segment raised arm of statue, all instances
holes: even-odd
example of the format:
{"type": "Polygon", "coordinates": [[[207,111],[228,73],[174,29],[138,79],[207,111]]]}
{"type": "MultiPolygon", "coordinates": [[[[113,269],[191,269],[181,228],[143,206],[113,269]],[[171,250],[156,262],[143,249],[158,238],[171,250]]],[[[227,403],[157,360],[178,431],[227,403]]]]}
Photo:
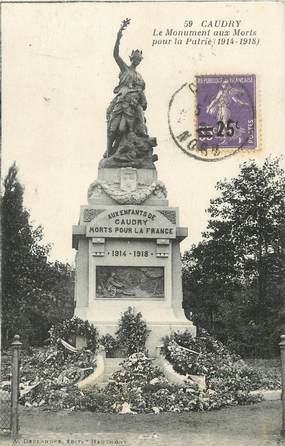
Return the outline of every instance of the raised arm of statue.
{"type": "Polygon", "coordinates": [[[123,31],[119,30],[115,44],[114,48],[113,53],[114,58],[120,69],[122,71],[125,69],[126,65],[126,64],[120,56],[119,53],[119,49],[120,41],[122,36],[122,32],[123,31]]]}
{"type": "Polygon", "coordinates": [[[127,65],[120,56],[119,53],[119,49],[120,41],[122,37],[123,31],[128,25],[130,23],[130,19],[124,19],[122,23],[120,28],[117,34],[117,37],[114,48],[113,53],[114,58],[120,69],[122,72],[127,66],[127,65]]]}

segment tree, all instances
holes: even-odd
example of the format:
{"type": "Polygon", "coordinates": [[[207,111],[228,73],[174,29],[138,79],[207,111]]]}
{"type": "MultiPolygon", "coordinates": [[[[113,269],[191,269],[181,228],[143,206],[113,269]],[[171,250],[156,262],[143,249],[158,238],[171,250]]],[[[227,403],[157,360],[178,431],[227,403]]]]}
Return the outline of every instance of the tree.
{"type": "Polygon", "coordinates": [[[232,245],[230,241],[220,241],[204,240],[196,246],[194,244],[189,252],[185,252],[183,259],[183,285],[184,307],[186,313],[194,312],[195,323],[210,330],[217,329],[217,324],[220,319],[221,301],[229,300],[239,288],[239,284],[235,276],[232,245]]]}
{"type": "Polygon", "coordinates": [[[272,343],[266,351],[264,338],[269,337],[277,346],[279,330],[285,318],[279,315],[284,303],[285,239],[285,174],[277,159],[268,158],[260,168],[254,160],[241,164],[239,175],[235,178],[218,182],[216,188],[220,193],[219,197],[210,201],[208,226],[202,242],[192,248],[184,257],[184,274],[185,306],[194,305],[193,310],[198,322],[230,341],[239,349],[241,344],[248,353],[253,346],[259,344],[255,354],[270,354],[274,349],[272,343]],[[211,320],[205,318],[205,313],[212,314],[211,320]],[[249,337],[253,345],[248,343],[249,337]]]}
{"type": "Polygon", "coordinates": [[[51,316],[51,309],[57,308],[59,317],[69,317],[70,313],[62,315],[66,306],[62,301],[70,302],[72,298],[72,272],[69,265],[64,265],[59,262],[53,264],[47,260],[51,246],[42,244],[43,236],[43,230],[41,226],[34,228],[30,223],[30,216],[23,204],[24,189],[18,179],[18,170],[15,163],[10,167],[4,182],[4,192],[2,202],[2,322],[2,337],[4,344],[7,344],[15,333],[19,332],[26,342],[32,341],[36,342],[38,338],[47,337],[47,331],[56,318],[51,316]],[[54,305],[54,299],[59,304],[54,305]]]}
{"type": "Polygon", "coordinates": [[[72,318],[74,311],[74,301],[73,297],[74,279],[74,270],[68,263],[66,264],[57,261],[53,263],[48,262],[44,273],[41,278],[40,288],[32,304],[27,304],[27,308],[30,320],[34,329],[33,337],[37,344],[40,343],[49,337],[48,332],[51,326],[66,319],[72,318]]]}

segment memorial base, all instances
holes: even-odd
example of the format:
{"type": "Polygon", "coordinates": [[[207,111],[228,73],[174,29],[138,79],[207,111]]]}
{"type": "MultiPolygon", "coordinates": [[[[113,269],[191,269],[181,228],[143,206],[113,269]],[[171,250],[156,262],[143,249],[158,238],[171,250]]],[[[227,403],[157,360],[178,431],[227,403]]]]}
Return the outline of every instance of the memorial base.
{"type": "MultiPolygon", "coordinates": [[[[173,323],[175,322],[153,323],[147,323],[147,327],[150,331],[146,344],[146,351],[150,357],[155,358],[157,354],[157,348],[162,346],[163,338],[175,332],[183,332],[186,330],[190,332],[192,336],[196,336],[196,328],[191,322],[186,320],[185,322],[173,323]]],[[[102,336],[108,334],[114,336],[118,328],[118,324],[105,321],[96,321],[90,320],[99,331],[101,337],[102,336]]],[[[78,347],[82,344],[77,344],[78,347]]]]}
{"type": "Polygon", "coordinates": [[[115,334],[121,315],[131,307],[141,314],[151,332],[146,346],[151,356],[155,356],[156,348],[162,343],[162,338],[174,331],[183,331],[187,329],[195,336],[195,328],[191,321],[187,320],[182,309],[182,279],[180,243],[187,235],[187,228],[179,227],[179,215],[178,208],[168,206],[165,187],[157,178],[155,170],[124,168],[120,169],[99,169],[98,179],[89,187],[88,204],[81,207],[79,224],[73,227],[73,247],[77,250],[76,265],[75,298],[76,302],[75,315],[91,322],[99,329],[100,335],[115,334]]]}

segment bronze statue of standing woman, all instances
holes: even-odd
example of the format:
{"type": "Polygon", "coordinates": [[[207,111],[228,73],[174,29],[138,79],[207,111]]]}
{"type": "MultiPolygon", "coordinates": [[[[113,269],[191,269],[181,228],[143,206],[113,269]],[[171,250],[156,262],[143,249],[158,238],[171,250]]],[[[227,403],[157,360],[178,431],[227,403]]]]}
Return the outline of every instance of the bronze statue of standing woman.
{"type": "Polygon", "coordinates": [[[142,76],[135,70],[142,60],[142,52],[138,50],[133,50],[130,58],[131,64],[127,65],[120,56],[119,51],[120,42],[122,37],[123,31],[130,23],[130,19],[124,19],[118,32],[113,52],[114,58],[120,69],[119,80],[119,84],[115,87],[114,92],[116,95],[110,104],[107,110],[107,150],[104,156],[109,157],[115,153],[123,137],[127,135],[131,136],[135,135],[141,137],[147,136],[147,130],[145,122],[144,112],[148,106],[144,92],[145,88],[145,83],[142,76]]]}

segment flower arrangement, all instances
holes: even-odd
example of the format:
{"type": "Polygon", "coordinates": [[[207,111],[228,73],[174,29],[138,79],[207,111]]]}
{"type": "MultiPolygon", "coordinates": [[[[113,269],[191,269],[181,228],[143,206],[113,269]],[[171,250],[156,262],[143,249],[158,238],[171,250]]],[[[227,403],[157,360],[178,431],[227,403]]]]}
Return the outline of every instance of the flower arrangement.
{"type": "Polygon", "coordinates": [[[166,379],[160,369],[153,364],[153,360],[146,356],[143,352],[133,354],[122,363],[121,369],[114,373],[111,380],[106,387],[103,392],[109,405],[104,404],[103,411],[121,412],[126,404],[132,413],[150,413],[173,412],[179,412],[217,409],[225,406],[257,402],[261,400],[261,395],[250,395],[247,391],[239,390],[235,392],[231,392],[226,389],[220,388],[215,391],[209,388],[205,391],[201,391],[196,384],[189,381],[182,385],[172,384],[166,379]]]}
{"type": "Polygon", "coordinates": [[[93,353],[89,350],[85,349],[78,353],[73,353],[65,357],[64,352],[53,346],[43,351],[33,350],[32,355],[22,354],[20,373],[20,390],[21,394],[19,402],[28,407],[43,407],[57,410],[61,409],[70,408],[80,409],[85,408],[84,401],[84,394],[77,388],[76,383],[84,378],[93,371],[96,365],[93,353]]]}
{"type": "Polygon", "coordinates": [[[104,347],[106,354],[109,357],[113,357],[118,349],[118,340],[113,336],[109,334],[108,334],[101,336],[99,339],[99,344],[104,347]]]}
{"type": "Polygon", "coordinates": [[[145,346],[147,338],[150,332],[145,321],[144,321],[140,312],[136,313],[134,307],[128,307],[128,309],[123,313],[119,322],[119,327],[116,333],[117,341],[118,345],[123,352],[127,356],[132,355],[133,353],[145,351],[145,346]]]}
{"type": "Polygon", "coordinates": [[[86,338],[87,344],[87,348],[93,352],[95,352],[98,348],[99,343],[98,342],[99,337],[98,330],[91,324],[87,320],[85,321],[77,317],[72,317],[74,318],[64,320],[63,322],[60,322],[51,327],[49,331],[50,337],[50,341],[51,345],[59,345],[59,339],[62,339],[68,342],[72,341],[72,337],[78,336],[82,336],[86,338]]]}
{"type": "Polygon", "coordinates": [[[99,343],[104,346],[107,357],[118,355],[122,357],[127,357],[136,352],[145,351],[145,346],[147,338],[150,332],[145,321],[144,321],[140,312],[136,313],[134,307],[129,307],[121,316],[121,318],[118,323],[119,326],[115,334],[115,337],[109,334],[104,335],[99,338],[99,343]]]}
{"type": "Polygon", "coordinates": [[[237,355],[231,352],[220,342],[211,337],[204,329],[199,337],[193,338],[190,332],[176,333],[169,337],[165,338],[163,350],[166,358],[177,372],[182,374],[205,375],[208,389],[216,394],[216,398],[220,400],[221,404],[230,404],[230,402],[240,404],[250,402],[252,397],[250,393],[252,390],[280,388],[280,378],[276,375],[247,366],[245,362],[237,355]]]}
{"type": "MultiPolygon", "coordinates": [[[[58,349],[56,343],[57,336],[68,338],[69,335],[74,333],[74,327],[67,330],[52,331],[54,345],[43,351],[33,351],[32,355],[24,355],[21,366],[21,386],[31,389],[19,400],[29,406],[41,406],[55,410],[60,409],[86,410],[109,413],[143,413],[182,412],[202,410],[211,410],[234,405],[254,403],[262,399],[261,394],[252,394],[251,390],[267,389],[275,389],[280,387],[280,377],[248,366],[240,357],[232,353],[221,343],[212,338],[207,332],[203,331],[199,337],[193,338],[189,332],[176,333],[164,339],[164,353],[177,372],[185,374],[205,374],[207,386],[205,390],[200,390],[198,385],[189,380],[182,385],[173,384],[168,381],[161,370],[143,350],[131,354],[122,363],[120,369],[115,372],[104,389],[93,386],[80,391],[75,384],[95,369],[94,353],[86,349],[79,353],[73,353],[65,357],[62,350],[58,349]]],[[[125,327],[131,327],[130,332],[133,333],[133,321],[137,320],[134,312],[129,310],[125,314],[127,323],[125,327]]],[[[115,338],[105,337],[111,347],[115,338]]],[[[141,348],[145,347],[143,342],[137,344],[141,348]]]]}

